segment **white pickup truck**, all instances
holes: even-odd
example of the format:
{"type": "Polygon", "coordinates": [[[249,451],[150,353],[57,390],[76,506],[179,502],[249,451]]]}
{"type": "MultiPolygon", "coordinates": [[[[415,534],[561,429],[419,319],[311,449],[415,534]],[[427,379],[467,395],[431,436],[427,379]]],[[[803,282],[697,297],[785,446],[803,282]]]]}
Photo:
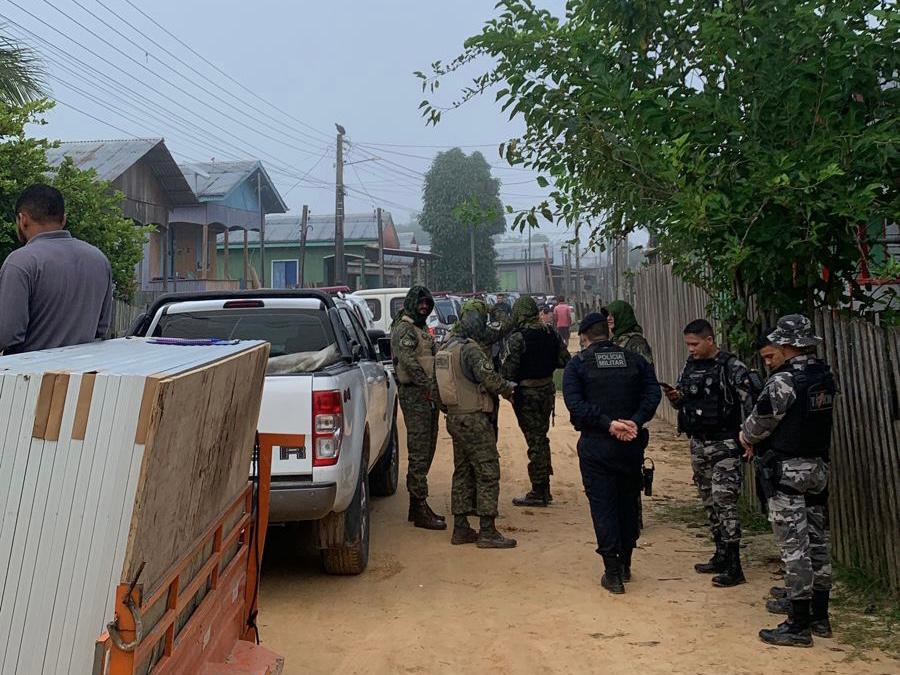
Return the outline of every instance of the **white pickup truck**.
{"type": "Polygon", "coordinates": [[[381,331],[366,331],[352,307],[344,301],[316,291],[259,290],[167,295],[158,299],[146,314],[136,319],[131,335],[183,339],[257,339],[271,342],[271,354],[264,389],[258,428],[261,439],[272,439],[273,451],[270,523],[316,521],[317,538],[325,571],[334,574],[360,574],[367,566],[369,545],[369,494],[386,497],[397,492],[399,453],[396,424],[397,389],[392,372],[383,365],[390,357],[381,331]]]}

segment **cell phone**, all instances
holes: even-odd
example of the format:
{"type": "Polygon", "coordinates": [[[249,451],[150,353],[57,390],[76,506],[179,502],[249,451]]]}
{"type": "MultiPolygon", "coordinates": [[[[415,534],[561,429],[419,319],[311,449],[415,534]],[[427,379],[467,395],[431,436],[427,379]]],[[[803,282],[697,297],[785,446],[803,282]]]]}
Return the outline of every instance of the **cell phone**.
{"type": "Polygon", "coordinates": [[[666,391],[674,391],[675,389],[674,387],[664,382],[659,382],[659,386],[666,391]]]}

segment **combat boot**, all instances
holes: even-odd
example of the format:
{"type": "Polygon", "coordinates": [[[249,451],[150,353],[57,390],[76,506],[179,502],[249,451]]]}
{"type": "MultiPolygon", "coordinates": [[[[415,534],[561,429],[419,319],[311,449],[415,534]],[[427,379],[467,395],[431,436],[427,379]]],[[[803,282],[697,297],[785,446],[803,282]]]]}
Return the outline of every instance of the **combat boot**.
{"type": "Polygon", "coordinates": [[[811,620],[811,631],[816,637],[832,638],[832,630],[829,618],[829,607],[830,591],[826,590],[814,590],[812,599],[811,620]]]}
{"type": "Polygon", "coordinates": [[[740,546],[738,542],[733,542],[726,545],[726,569],[723,573],[713,577],[712,584],[717,587],[732,587],[746,582],[742,569],[740,558],[740,546]]]}
{"type": "Polygon", "coordinates": [[[410,514],[412,517],[412,521],[415,527],[432,530],[446,530],[447,526],[446,521],[438,517],[431,510],[428,506],[426,500],[415,500],[410,507],[410,514]]]}
{"type": "Polygon", "coordinates": [[[472,528],[466,516],[458,515],[454,517],[454,528],[451,540],[451,544],[456,545],[460,545],[476,543],[478,539],[478,534],[476,530],[472,528]]]}
{"type": "Polygon", "coordinates": [[[774,598],[779,599],[788,597],[788,588],[781,586],[774,586],[770,588],[770,595],[774,598]]]}
{"type": "Polygon", "coordinates": [[[446,519],[443,515],[434,513],[428,504],[426,500],[419,500],[410,496],[410,504],[408,514],[408,522],[414,522],[417,511],[420,507],[419,501],[420,502],[424,503],[424,506],[430,516],[439,520],[445,521],[446,519]]]}
{"type": "Polygon", "coordinates": [[[621,575],[623,582],[630,582],[632,578],[631,571],[631,565],[633,549],[626,549],[621,553],[620,558],[621,575]]]}
{"type": "Polygon", "coordinates": [[[550,501],[550,496],[549,485],[537,485],[533,484],[531,490],[525,495],[521,497],[515,497],[512,501],[513,505],[523,507],[547,507],[550,501]]]}
{"type": "Polygon", "coordinates": [[[763,642],[777,646],[811,647],[813,643],[810,627],[810,599],[792,601],[789,615],[787,620],[774,629],[763,629],[759,631],[759,637],[763,642]]]}
{"type": "Polygon", "coordinates": [[[715,552],[711,558],[707,563],[697,563],[694,567],[696,572],[702,574],[709,574],[722,573],[726,571],[726,548],[718,532],[715,536],[715,552]]]}
{"type": "Polygon", "coordinates": [[[788,615],[791,607],[791,602],[789,598],[786,597],[782,598],[776,598],[766,601],[766,610],[773,614],[788,615]]]}
{"type": "Polygon", "coordinates": [[[624,594],[625,592],[620,561],[616,555],[603,555],[605,571],[601,579],[601,586],[613,594],[624,594]]]}
{"type": "Polygon", "coordinates": [[[482,517],[476,545],[478,548],[491,549],[508,549],[513,548],[518,544],[515,539],[505,537],[495,528],[495,519],[492,517],[482,517]]]}

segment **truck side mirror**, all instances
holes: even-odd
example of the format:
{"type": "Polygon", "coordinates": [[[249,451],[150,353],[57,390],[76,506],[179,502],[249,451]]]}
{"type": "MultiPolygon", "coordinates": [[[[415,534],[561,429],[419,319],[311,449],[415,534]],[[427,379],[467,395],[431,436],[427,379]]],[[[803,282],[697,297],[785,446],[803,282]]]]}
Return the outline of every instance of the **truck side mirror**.
{"type": "Polygon", "coordinates": [[[447,323],[450,324],[454,324],[458,322],[458,316],[454,315],[455,314],[451,314],[447,316],[447,323]]]}
{"type": "Polygon", "coordinates": [[[387,337],[382,337],[378,339],[376,343],[379,356],[379,360],[385,363],[391,362],[392,360],[391,340],[387,337]]]}

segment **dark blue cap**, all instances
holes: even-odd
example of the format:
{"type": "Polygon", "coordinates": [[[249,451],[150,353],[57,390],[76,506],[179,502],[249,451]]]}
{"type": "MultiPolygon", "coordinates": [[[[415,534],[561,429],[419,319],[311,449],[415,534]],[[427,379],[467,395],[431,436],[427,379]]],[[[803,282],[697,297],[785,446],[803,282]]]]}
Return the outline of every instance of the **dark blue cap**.
{"type": "Polygon", "coordinates": [[[599,323],[606,323],[608,318],[608,314],[605,309],[598,312],[594,312],[590,313],[583,318],[579,325],[578,331],[579,335],[583,333],[593,326],[599,323]]]}

